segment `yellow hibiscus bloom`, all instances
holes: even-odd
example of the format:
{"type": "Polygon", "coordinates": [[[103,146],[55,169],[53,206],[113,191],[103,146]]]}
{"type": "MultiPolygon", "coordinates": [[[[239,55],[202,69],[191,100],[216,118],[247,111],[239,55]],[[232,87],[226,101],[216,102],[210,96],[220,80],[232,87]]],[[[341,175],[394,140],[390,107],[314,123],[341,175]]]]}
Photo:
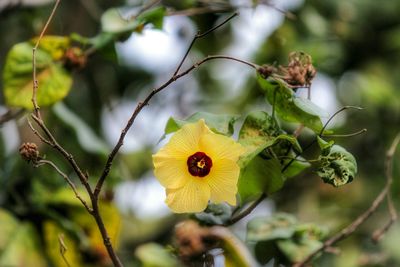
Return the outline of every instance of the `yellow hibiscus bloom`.
{"type": "Polygon", "coordinates": [[[172,211],[178,213],[201,212],[206,208],[209,200],[218,203],[224,201],[232,205],[236,205],[236,201],[237,185],[240,169],[237,163],[239,157],[246,151],[243,147],[232,139],[228,137],[214,133],[206,126],[205,121],[202,119],[195,123],[186,124],[171,137],[170,141],[153,156],[154,170],[155,175],[159,181],[166,189],[166,203],[172,211]]]}

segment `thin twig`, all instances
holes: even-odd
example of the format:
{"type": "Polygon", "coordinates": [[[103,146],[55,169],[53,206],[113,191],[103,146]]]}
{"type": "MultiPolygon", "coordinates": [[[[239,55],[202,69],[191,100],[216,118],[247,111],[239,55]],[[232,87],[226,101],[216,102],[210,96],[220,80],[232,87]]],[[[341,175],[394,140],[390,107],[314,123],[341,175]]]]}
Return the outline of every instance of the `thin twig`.
{"type": "Polygon", "coordinates": [[[143,101],[138,103],[136,107],[123,130],[122,130],[118,141],[109,155],[106,163],[102,173],[97,182],[94,192],[94,195],[97,199],[99,194],[100,193],[104,182],[109,173],[114,159],[119,150],[122,146],[124,142],[125,137],[127,133],[131,127],[137,116],[145,106],[147,106],[152,97],[161,91],[180,78],[186,75],[201,65],[211,60],[220,59],[226,59],[236,61],[256,69],[259,67],[255,64],[239,59],[230,56],[218,55],[209,56],[198,62],[193,65],[184,71],[176,75],[172,76],[169,80],[159,87],[152,90],[148,95],[143,101]]]}
{"type": "Polygon", "coordinates": [[[70,267],[71,266],[65,256],[65,252],[66,253],[68,249],[64,242],[64,236],[63,234],[59,234],[58,237],[59,244],[60,246],[59,251],[64,261],[67,266],[68,267],[70,267]]]}
{"type": "Polygon", "coordinates": [[[226,226],[228,226],[234,224],[242,219],[251,213],[267,196],[266,193],[262,193],[259,198],[254,201],[249,207],[237,215],[231,218],[226,224],[226,226]]]}
{"type": "Polygon", "coordinates": [[[348,109],[353,109],[360,110],[364,109],[362,107],[354,106],[345,106],[343,107],[337,111],[330,117],[321,130],[319,134],[320,138],[321,137],[326,128],[334,117],[340,113],[348,109]]]}
{"type": "MultiPolygon", "coordinates": [[[[88,192],[92,192],[91,188],[88,182],[88,178],[83,172],[79,166],[74,159],[73,155],[68,152],[57,142],[55,138],[45,124],[42,119],[39,118],[33,114],[31,116],[36,123],[41,128],[48,138],[46,142],[48,144],[60,152],[69,163],[77,174],[81,182],[85,187],[88,192]]],[[[39,137],[41,136],[37,134],[39,137]]]]}
{"type": "MultiPolygon", "coordinates": [[[[378,242],[397,219],[397,213],[394,206],[393,201],[390,190],[388,190],[387,195],[387,201],[390,218],[388,222],[380,229],[378,229],[373,233],[372,238],[374,242],[378,242]]],[[[385,174],[387,178],[387,185],[390,189],[390,187],[393,182],[393,171],[392,173],[393,165],[393,161],[392,159],[394,155],[397,145],[400,141],[400,132],[396,137],[391,147],[387,153],[386,155],[385,168],[385,174]]]]}
{"type": "Polygon", "coordinates": [[[334,138],[341,137],[352,137],[357,136],[366,132],[367,132],[367,129],[363,128],[365,129],[362,129],[356,132],[348,134],[322,134],[321,137],[336,137],[334,138]]]}
{"type": "Polygon", "coordinates": [[[238,15],[238,13],[234,13],[226,19],[221,23],[203,33],[198,32],[192,40],[186,52],[178,66],[173,75],[174,76],[176,76],[178,73],[188,55],[190,51],[197,39],[201,38],[205,36],[219,28],[228,22],[233,18],[238,15]]]}
{"type": "Polygon", "coordinates": [[[5,113],[0,116],[0,126],[5,123],[13,119],[15,119],[21,115],[25,112],[25,110],[21,108],[22,109],[14,110],[9,110],[5,112],[5,113]]]}
{"type": "Polygon", "coordinates": [[[53,144],[47,139],[40,134],[34,127],[29,119],[28,120],[28,124],[34,134],[44,143],[48,144],[49,146],[53,146],[53,144]]]}
{"type": "MultiPolygon", "coordinates": [[[[363,108],[355,106],[344,106],[333,114],[323,126],[318,135],[318,137],[322,137],[324,132],[326,128],[335,116],[336,116],[340,113],[348,109],[351,109],[362,110],[363,108]]],[[[311,147],[317,142],[317,138],[314,138],[309,144],[305,146],[302,152],[297,154],[295,157],[295,159],[302,155],[302,153],[303,153],[311,147]]],[[[282,169],[282,173],[286,171],[294,161],[294,159],[291,159],[282,169]]],[[[362,132],[366,132],[364,130],[363,128],[362,132]]]]}
{"type": "MultiPolygon", "coordinates": [[[[317,255],[333,245],[349,236],[374,213],[381,204],[387,195],[390,189],[393,179],[392,170],[393,172],[393,157],[396,149],[400,141],[400,132],[394,140],[391,145],[386,155],[385,162],[384,161],[385,167],[386,185],[379,194],[374,200],[369,208],[352,222],[352,223],[343,229],[341,231],[324,242],[322,246],[308,256],[302,261],[293,265],[295,267],[303,267],[317,255]]],[[[385,228],[382,229],[383,233],[388,229],[386,225],[385,228]]]]}
{"type": "Polygon", "coordinates": [[[31,101],[32,101],[34,108],[35,115],[39,118],[41,118],[39,107],[37,103],[36,95],[38,88],[38,82],[36,74],[36,51],[44,34],[48,27],[60,3],[60,0],[56,0],[56,2],[50,15],[47,21],[46,22],[44,27],[41,32],[33,49],[32,50],[32,57],[33,77],[33,92],[31,101]]]}
{"type": "Polygon", "coordinates": [[[58,174],[64,178],[64,179],[69,185],[73,191],[77,199],[82,203],[89,213],[92,213],[93,211],[93,210],[79,194],[75,185],[69,177],[63,172],[51,161],[42,159],[36,163],[36,166],[40,166],[46,164],[47,164],[54,168],[58,174]]]}

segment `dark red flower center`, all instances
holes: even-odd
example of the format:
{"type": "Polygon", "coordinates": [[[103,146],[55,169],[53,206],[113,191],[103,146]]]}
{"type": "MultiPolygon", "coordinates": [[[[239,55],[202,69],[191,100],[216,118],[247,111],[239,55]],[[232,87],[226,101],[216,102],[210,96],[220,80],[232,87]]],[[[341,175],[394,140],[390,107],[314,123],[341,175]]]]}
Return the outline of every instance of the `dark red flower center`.
{"type": "Polygon", "coordinates": [[[209,174],[210,170],[212,166],[212,161],[210,157],[208,157],[205,153],[201,152],[196,152],[196,153],[188,157],[187,162],[188,169],[189,173],[193,176],[204,177],[209,174]]]}

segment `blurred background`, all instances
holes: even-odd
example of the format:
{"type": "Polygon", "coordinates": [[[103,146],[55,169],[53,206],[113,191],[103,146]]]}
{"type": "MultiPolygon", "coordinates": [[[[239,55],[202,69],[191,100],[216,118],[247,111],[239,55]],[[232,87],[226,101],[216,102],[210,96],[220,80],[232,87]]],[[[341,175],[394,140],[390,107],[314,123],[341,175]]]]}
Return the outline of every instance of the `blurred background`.
{"type": "MultiPolygon", "coordinates": [[[[349,0],[333,1],[296,0],[270,1],[222,0],[185,1],[161,0],[167,10],[162,29],[148,27],[107,45],[90,56],[84,68],[73,71],[73,87],[64,101],[42,110],[46,123],[61,143],[93,177],[98,177],[109,152],[137,103],[152,89],[170,79],[197,30],[203,32],[221,22],[237,9],[240,15],[206,37],[196,42],[183,67],[187,67],[208,55],[225,54],[260,64],[287,64],[288,54],[293,51],[303,51],[311,56],[318,73],[312,85],[311,99],[331,115],[343,105],[361,106],[365,110],[343,112],[329,125],[337,134],[348,134],[367,127],[368,132],[355,137],[334,139],[337,143],[347,148],[357,159],[359,172],[354,182],[336,189],[324,183],[315,175],[308,172],[286,182],[283,189],[266,200],[247,218],[232,227],[233,232],[244,240],[246,223],[251,217],[271,214],[278,211],[292,213],[303,222],[312,222],[325,226],[333,233],[350,222],[368,207],[385,184],[383,165],[385,153],[400,127],[400,92],[397,86],[400,82],[400,1],[349,0]]],[[[104,207],[103,215],[110,227],[122,259],[129,266],[138,266],[144,256],[136,249],[148,242],[170,244],[173,226],[184,217],[171,214],[164,202],[164,190],[153,176],[151,155],[169,139],[161,140],[167,120],[171,117],[182,119],[198,111],[242,115],[257,110],[271,111],[258,87],[253,69],[230,61],[219,60],[207,63],[176,82],[154,98],[138,117],[113,167],[103,195],[104,207]]],[[[19,116],[0,124],[0,263],[20,263],[21,258],[30,259],[31,264],[18,266],[65,266],[58,254],[58,233],[63,232],[71,245],[68,253],[71,266],[107,266],[109,262],[97,230],[61,177],[48,167],[34,168],[19,158],[18,148],[22,142],[40,142],[28,127],[27,120],[29,112],[10,109],[19,116]]],[[[379,244],[371,243],[371,233],[390,219],[386,207],[382,208],[350,238],[340,243],[341,256],[326,254],[318,259],[317,266],[400,266],[400,224],[396,222],[379,244]]],[[[7,53],[14,44],[29,40],[39,34],[51,11],[54,1],[44,0],[1,0],[0,5],[0,72],[3,72],[7,53]]],[[[99,34],[102,14],[109,8],[118,7],[128,14],[140,9],[143,1],[127,0],[70,0],[62,2],[46,34],[67,36],[74,34],[91,38],[99,34]]],[[[71,168],[58,154],[47,146],[40,145],[41,154],[53,161],[76,181],[71,168]]],[[[400,160],[397,152],[394,162],[394,182],[392,189],[397,209],[400,197],[400,160]]],[[[301,144],[306,144],[314,137],[306,130],[300,137],[301,144]]],[[[10,111],[0,92],[0,115],[10,111]]],[[[318,153],[310,149],[305,156],[312,159],[318,153]]],[[[287,131],[294,131],[294,125],[287,125],[287,131]]],[[[240,119],[235,128],[240,128],[240,119]]]]}

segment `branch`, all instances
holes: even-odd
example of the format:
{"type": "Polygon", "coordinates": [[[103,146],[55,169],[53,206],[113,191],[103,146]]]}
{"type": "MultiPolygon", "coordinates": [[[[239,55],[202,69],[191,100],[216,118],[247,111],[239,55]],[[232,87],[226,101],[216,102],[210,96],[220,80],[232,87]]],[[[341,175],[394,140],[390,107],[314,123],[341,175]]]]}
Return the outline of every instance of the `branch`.
{"type": "MultiPolygon", "coordinates": [[[[104,244],[115,267],[122,267],[122,264],[115,252],[112,245],[100,213],[98,205],[98,198],[93,195],[93,192],[88,181],[88,175],[84,174],[74,159],[72,155],[65,150],[56,140],[45,124],[41,117],[40,109],[37,103],[36,94],[39,87],[36,75],[36,51],[44,34],[50,23],[59,5],[60,0],[57,0],[50,15],[32,51],[33,82],[33,86],[32,101],[34,109],[34,112],[31,116],[33,119],[43,131],[47,137],[46,139],[37,132],[29,122],[30,126],[36,135],[44,142],[60,152],[63,157],[68,161],[74,170],[90,197],[92,208],[90,208],[86,203],[82,202],[82,203],[88,211],[94,218],[102,236],[104,244]]],[[[60,174],[65,178],[62,172],[53,164],[59,174],[60,174]]],[[[75,187],[70,185],[76,194],[75,187]]],[[[68,183],[71,180],[66,179],[68,183]]],[[[51,163],[46,162],[47,164],[51,163]]]]}
{"type": "Polygon", "coordinates": [[[35,130],[34,131],[39,137],[43,141],[47,144],[48,144],[61,153],[61,154],[70,164],[78,176],[81,182],[85,187],[89,194],[90,193],[92,192],[90,185],[88,182],[88,178],[86,174],[85,175],[74,159],[73,155],[68,152],[60,145],[47,127],[44,123],[43,120],[32,114],[31,116],[33,119],[37,124],[43,131],[47,137],[49,139],[46,139],[42,136],[35,130]]]}
{"type": "MultiPolygon", "coordinates": [[[[384,164],[385,164],[386,185],[372,203],[370,207],[349,225],[338,233],[327,240],[323,244],[320,248],[312,253],[308,256],[302,261],[293,265],[295,267],[303,267],[317,255],[322,252],[328,249],[333,245],[349,236],[374,213],[388,195],[393,179],[392,171],[393,169],[393,157],[396,149],[400,141],[400,132],[391,144],[390,148],[387,152],[384,164]]],[[[388,228],[387,224],[383,229],[378,232],[378,239],[388,228]]]]}
{"type": "Polygon", "coordinates": [[[230,56],[218,55],[212,55],[214,56],[209,56],[198,62],[193,65],[184,71],[176,75],[172,76],[169,80],[159,87],[152,90],[146,98],[141,102],[139,102],[124,128],[121,132],[119,139],[117,143],[109,155],[106,163],[102,173],[97,182],[94,192],[94,195],[97,199],[99,194],[100,193],[104,182],[109,173],[114,159],[119,150],[122,146],[126,135],[130,129],[137,116],[145,106],[147,106],[152,97],[167,87],[172,83],[189,73],[201,65],[211,60],[220,59],[226,59],[239,62],[255,69],[259,68],[256,64],[239,59],[230,56]]]}
{"type": "Polygon", "coordinates": [[[225,226],[229,226],[233,224],[234,224],[248,215],[267,197],[268,196],[264,193],[262,193],[259,198],[252,203],[249,207],[237,215],[231,218],[225,225],[225,226]]]}

